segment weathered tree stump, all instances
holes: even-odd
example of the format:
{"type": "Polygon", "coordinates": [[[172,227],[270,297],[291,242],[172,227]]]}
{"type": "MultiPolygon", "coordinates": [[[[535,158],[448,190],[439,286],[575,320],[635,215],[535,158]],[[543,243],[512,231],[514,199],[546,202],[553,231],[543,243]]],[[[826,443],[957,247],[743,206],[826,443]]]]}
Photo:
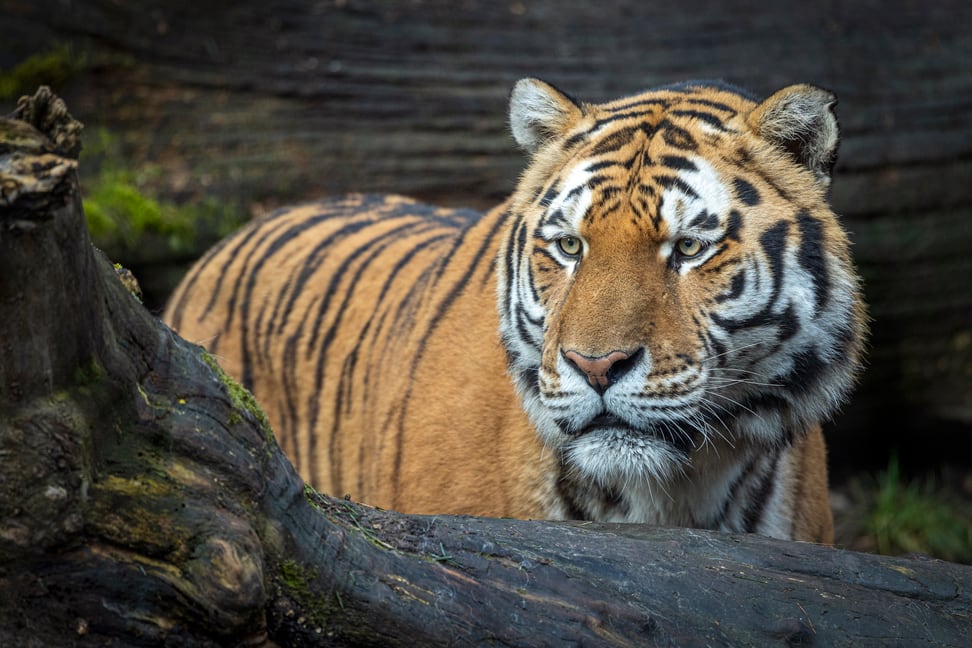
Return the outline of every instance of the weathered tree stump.
{"type": "Polygon", "coordinates": [[[111,263],[88,242],[73,161],[24,121],[0,120],[0,646],[97,645],[736,645],[814,644],[823,646],[966,645],[972,615],[972,568],[938,561],[882,558],[811,545],[682,529],[401,515],[319,495],[305,487],[276,445],[258,406],[200,348],[185,342],[147,312],[120,282],[111,263]]]}

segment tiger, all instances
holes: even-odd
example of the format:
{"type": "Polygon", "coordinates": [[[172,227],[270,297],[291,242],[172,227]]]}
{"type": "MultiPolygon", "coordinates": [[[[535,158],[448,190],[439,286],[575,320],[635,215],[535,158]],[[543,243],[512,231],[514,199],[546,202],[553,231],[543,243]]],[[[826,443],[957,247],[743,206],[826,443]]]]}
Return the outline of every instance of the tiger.
{"type": "Polygon", "coordinates": [[[407,513],[635,523],[707,529],[821,543],[834,541],[823,424],[846,402],[860,371],[869,321],[847,235],[829,204],[829,188],[838,145],[835,95],[814,85],[790,85],[762,100],[724,81],[680,82],[600,104],[580,102],[548,82],[527,77],[515,83],[508,102],[511,136],[530,159],[511,196],[488,212],[431,206],[403,196],[353,194],[285,208],[253,222],[216,245],[195,264],[172,295],[163,318],[180,336],[202,344],[264,405],[282,449],[305,479],[320,491],[407,513]]]}

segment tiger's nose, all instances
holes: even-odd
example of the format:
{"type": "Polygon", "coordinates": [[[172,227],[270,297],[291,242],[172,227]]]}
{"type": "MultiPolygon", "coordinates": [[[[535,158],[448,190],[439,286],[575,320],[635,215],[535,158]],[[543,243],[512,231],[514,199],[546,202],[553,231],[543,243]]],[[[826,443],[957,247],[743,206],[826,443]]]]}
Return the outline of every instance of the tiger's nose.
{"type": "Polygon", "coordinates": [[[617,350],[605,355],[597,357],[588,357],[576,351],[571,350],[564,352],[564,357],[580,372],[585,375],[589,383],[598,393],[602,393],[619,379],[634,366],[637,353],[631,354],[627,352],[617,350]]]}

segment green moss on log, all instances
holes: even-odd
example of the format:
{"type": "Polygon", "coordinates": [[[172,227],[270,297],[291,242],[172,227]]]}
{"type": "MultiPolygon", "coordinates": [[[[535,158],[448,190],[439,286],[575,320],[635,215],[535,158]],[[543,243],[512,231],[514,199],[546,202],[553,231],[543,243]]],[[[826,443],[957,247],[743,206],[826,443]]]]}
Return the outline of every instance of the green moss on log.
{"type": "Polygon", "coordinates": [[[318,576],[316,569],[303,567],[293,560],[287,559],[280,563],[278,573],[278,579],[281,586],[288,595],[292,597],[302,610],[303,619],[297,619],[298,623],[315,627],[321,632],[325,631],[329,619],[333,613],[335,607],[342,608],[344,604],[336,590],[332,601],[328,596],[314,594],[313,583],[318,576]]]}
{"type": "MultiPolygon", "coordinates": [[[[268,451],[277,444],[268,417],[251,392],[230,377],[219,365],[214,356],[202,350],[202,359],[214,372],[225,387],[235,410],[249,412],[260,425],[264,431],[269,444],[268,451]]],[[[243,421],[238,415],[231,415],[228,421],[232,426],[243,421]]]]}

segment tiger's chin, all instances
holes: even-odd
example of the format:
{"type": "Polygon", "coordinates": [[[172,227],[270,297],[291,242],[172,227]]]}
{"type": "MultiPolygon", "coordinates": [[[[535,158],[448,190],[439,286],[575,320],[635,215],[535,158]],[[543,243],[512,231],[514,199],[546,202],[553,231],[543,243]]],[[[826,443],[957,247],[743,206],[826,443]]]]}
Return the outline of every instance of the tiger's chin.
{"type": "Polygon", "coordinates": [[[579,485],[586,484],[617,492],[642,486],[665,485],[687,473],[693,451],[705,443],[704,434],[684,420],[653,420],[640,426],[603,410],[600,403],[593,404],[587,411],[581,410],[582,423],[556,416],[556,410],[545,405],[537,395],[528,393],[524,400],[528,413],[544,446],[560,458],[563,476],[579,485]]]}
{"type": "Polygon", "coordinates": [[[684,473],[689,461],[692,446],[684,443],[680,437],[673,437],[662,430],[644,430],[633,428],[609,416],[599,416],[580,432],[567,436],[561,448],[561,454],[570,474],[573,478],[592,482],[603,488],[625,487],[640,483],[665,483],[684,473]]]}

